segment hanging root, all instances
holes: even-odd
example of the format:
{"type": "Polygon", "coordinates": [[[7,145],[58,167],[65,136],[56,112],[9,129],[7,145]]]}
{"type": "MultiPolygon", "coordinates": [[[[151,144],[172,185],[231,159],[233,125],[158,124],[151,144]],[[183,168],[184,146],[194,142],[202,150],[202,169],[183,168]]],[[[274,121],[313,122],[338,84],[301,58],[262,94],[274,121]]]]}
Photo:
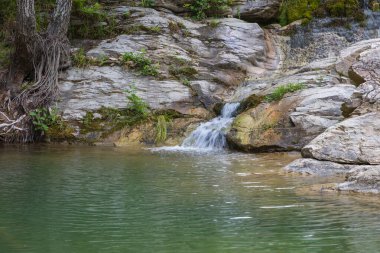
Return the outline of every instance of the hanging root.
{"type": "Polygon", "coordinates": [[[58,81],[59,69],[62,61],[68,59],[70,53],[69,52],[68,40],[60,37],[53,37],[44,38],[39,35],[37,35],[32,46],[29,50],[33,53],[33,61],[35,72],[35,83],[23,91],[16,99],[23,107],[24,111],[29,112],[34,109],[47,106],[58,97],[59,92],[58,87],[58,81]]]}

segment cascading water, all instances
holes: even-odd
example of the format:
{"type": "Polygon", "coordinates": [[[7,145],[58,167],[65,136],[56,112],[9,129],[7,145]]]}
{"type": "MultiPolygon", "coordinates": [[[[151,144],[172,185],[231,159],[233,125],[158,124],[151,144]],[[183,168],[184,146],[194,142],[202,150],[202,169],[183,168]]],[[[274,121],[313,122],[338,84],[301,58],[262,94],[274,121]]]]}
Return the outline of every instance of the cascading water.
{"type": "Polygon", "coordinates": [[[226,147],[226,133],[228,129],[232,123],[236,112],[240,104],[241,103],[228,103],[224,105],[222,110],[221,115],[215,118],[208,122],[203,123],[192,132],[183,142],[180,146],[168,147],[163,147],[152,149],[154,151],[196,151],[205,151],[220,150],[226,147]]]}
{"type": "Polygon", "coordinates": [[[212,149],[223,149],[226,145],[226,139],[225,135],[227,130],[230,126],[234,118],[234,114],[238,108],[240,104],[238,103],[227,103],[223,108],[220,116],[217,117],[208,122],[202,124],[185,139],[180,147],[187,148],[212,149]]]}

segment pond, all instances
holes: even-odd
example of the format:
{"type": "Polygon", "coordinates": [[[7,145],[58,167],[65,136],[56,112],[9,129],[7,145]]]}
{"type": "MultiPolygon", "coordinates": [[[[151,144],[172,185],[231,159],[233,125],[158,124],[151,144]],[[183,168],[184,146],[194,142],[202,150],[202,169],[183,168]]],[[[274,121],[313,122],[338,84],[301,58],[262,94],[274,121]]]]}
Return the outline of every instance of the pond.
{"type": "Polygon", "coordinates": [[[50,253],[145,252],[163,253],[204,252],[210,253],[231,252],[377,252],[380,247],[380,204],[355,196],[303,191],[305,186],[324,182],[320,179],[285,174],[280,171],[283,166],[300,156],[296,153],[249,154],[221,152],[207,153],[173,152],[156,152],[146,149],[134,148],[48,146],[2,146],[0,152],[0,252],[50,253]]]}

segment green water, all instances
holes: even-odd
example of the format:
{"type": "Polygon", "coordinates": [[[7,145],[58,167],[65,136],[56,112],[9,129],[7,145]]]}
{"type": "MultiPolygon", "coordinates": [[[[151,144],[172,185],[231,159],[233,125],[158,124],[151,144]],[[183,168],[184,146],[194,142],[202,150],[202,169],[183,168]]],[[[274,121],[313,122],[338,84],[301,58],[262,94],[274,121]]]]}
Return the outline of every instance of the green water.
{"type": "Polygon", "coordinates": [[[26,147],[11,146],[0,148],[0,253],[22,252],[29,253],[75,253],[150,252],[154,253],[169,252],[177,253],[188,252],[338,252],[380,252],[380,206],[373,201],[366,201],[354,196],[340,196],[333,194],[308,193],[300,190],[302,186],[317,183],[316,179],[280,174],[280,168],[299,154],[280,154],[252,155],[235,153],[207,154],[153,153],[149,150],[88,147],[52,147],[32,146],[26,147]]]}

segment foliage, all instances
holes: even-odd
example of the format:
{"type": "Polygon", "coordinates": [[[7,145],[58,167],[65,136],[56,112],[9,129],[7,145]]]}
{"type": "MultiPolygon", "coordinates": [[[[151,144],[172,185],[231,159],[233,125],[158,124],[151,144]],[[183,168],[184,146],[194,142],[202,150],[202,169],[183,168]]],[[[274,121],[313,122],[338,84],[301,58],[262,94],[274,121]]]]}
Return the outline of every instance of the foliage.
{"type": "Polygon", "coordinates": [[[148,106],[141,98],[136,95],[134,86],[130,88],[130,89],[126,91],[127,95],[126,97],[129,102],[129,107],[124,109],[120,109],[105,107],[100,108],[96,113],[100,115],[96,119],[93,112],[87,112],[85,116],[82,121],[81,133],[84,134],[89,132],[98,131],[102,131],[104,137],[113,132],[121,129],[127,126],[133,126],[142,122],[149,119],[149,110],[148,106]]]}
{"type": "Polygon", "coordinates": [[[130,103],[130,105],[129,109],[133,112],[135,113],[135,115],[143,119],[144,119],[148,116],[149,110],[148,106],[136,93],[135,87],[131,87],[131,89],[125,91],[127,94],[127,98],[130,103]]]}
{"type": "Polygon", "coordinates": [[[121,58],[122,63],[132,67],[138,69],[141,75],[148,76],[158,76],[159,72],[158,71],[158,64],[154,64],[152,60],[146,57],[146,51],[143,50],[137,53],[129,52],[124,53],[121,58]]]}
{"type": "Polygon", "coordinates": [[[268,102],[278,101],[282,99],[287,93],[292,93],[296,91],[301,90],[305,88],[305,85],[300,83],[288,83],[290,84],[282,85],[274,89],[272,93],[266,96],[265,95],[265,100],[268,102]]]}
{"type": "Polygon", "coordinates": [[[71,23],[69,31],[69,38],[78,38],[99,39],[116,34],[116,22],[115,18],[111,15],[107,15],[104,11],[102,5],[95,0],[74,0],[73,2],[72,15],[74,18],[71,23]],[[75,20],[76,18],[80,20],[75,20]]]}
{"type": "Polygon", "coordinates": [[[147,7],[145,8],[150,7],[151,7],[153,6],[155,1],[153,0],[142,0],[141,2],[141,6],[143,7],[147,7]]]}
{"type": "Polygon", "coordinates": [[[80,68],[84,68],[92,65],[101,66],[107,65],[106,64],[109,59],[108,56],[104,55],[97,58],[89,57],[87,57],[85,52],[83,48],[81,48],[72,54],[72,62],[73,66],[80,68]]]}
{"type": "Polygon", "coordinates": [[[61,119],[57,112],[58,110],[55,108],[50,109],[44,108],[39,108],[30,112],[29,115],[31,116],[33,125],[35,130],[42,132],[45,132],[49,130],[49,127],[56,125],[61,119]]]}
{"type": "Polygon", "coordinates": [[[213,19],[209,22],[209,26],[213,28],[215,28],[219,26],[220,23],[221,22],[215,19],[213,19]]]}
{"type": "Polygon", "coordinates": [[[280,12],[279,21],[281,25],[285,25],[297,20],[302,19],[311,19],[313,11],[314,11],[319,7],[320,1],[321,0],[284,0],[281,5],[280,12]]]}
{"type": "Polygon", "coordinates": [[[185,4],[184,7],[190,11],[195,19],[202,20],[200,19],[205,19],[210,11],[219,12],[225,10],[228,6],[232,4],[232,0],[194,0],[190,2],[185,4]]]}
{"type": "Polygon", "coordinates": [[[74,129],[66,124],[58,113],[58,108],[39,108],[30,112],[29,114],[32,120],[33,126],[35,130],[54,140],[65,140],[73,138],[74,129]]]}
{"type": "Polygon", "coordinates": [[[167,138],[167,121],[165,116],[163,115],[161,115],[157,117],[156,130],[156,136],[155,141],[156,143],[160,143],[164,142],[167,138]]]}
{"type": "Polygon", "coordinates": [[[79,67],[80,68],[84,68],[90,65],[90,60],[87,58],[83,48],[81,48],[75,52],[72,56],[72,60],[73,66],[79,67]]]}

